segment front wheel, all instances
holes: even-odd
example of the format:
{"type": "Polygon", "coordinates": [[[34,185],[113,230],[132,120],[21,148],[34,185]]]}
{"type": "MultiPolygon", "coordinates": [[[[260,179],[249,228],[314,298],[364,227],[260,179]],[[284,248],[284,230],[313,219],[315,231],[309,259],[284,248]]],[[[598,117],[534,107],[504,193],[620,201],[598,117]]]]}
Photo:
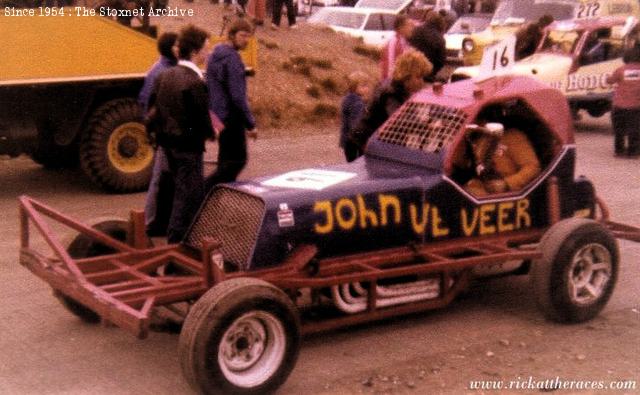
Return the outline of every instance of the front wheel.
{"type": "Polygon", "coordinates": [[[558,223],[551,228],[542,239],[539,247],[543,253],[543,257],[533,263],[532,278],[538,304],[546,316],[554,321],[572,323],[583,322],[594,318],[604,307],[612,294],[617,278],[619,266],[619,254],[616,240],[607,229],[598,222],[588,219],[571,218],[558,223]]]}
{"type": "Polygon", "coordinates": [[[260,394],[277,389],[287,378],[294,366],[299,352],[300,326],[297,310],[289,298],[283,291],[264,281],[248,278],[239,278],[225,281],[217,285],[204,294],[193,307],[185,322],[180,336],[179,353],[182,369],[186,379],[194,389],[207,394],[260,394]]]}

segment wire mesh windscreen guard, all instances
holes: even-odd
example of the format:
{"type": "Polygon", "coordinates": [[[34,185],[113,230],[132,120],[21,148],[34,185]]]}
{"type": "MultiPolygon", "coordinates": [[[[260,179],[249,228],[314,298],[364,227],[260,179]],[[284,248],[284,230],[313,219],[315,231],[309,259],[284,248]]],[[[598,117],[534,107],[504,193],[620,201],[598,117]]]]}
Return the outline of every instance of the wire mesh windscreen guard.
{"type": "Polygon", "coordinates": [[[454,137],[465,121],[467,115],[460,109],[433,104],[417,102],[408,102],[399,109],[377,134],[377,139],[382,142],[401,146],[429,153],[438,153],[446,146],[452,142],[454,137]]]}
{"type": "Polygon", "coordinates": [[[265,206],[263,201],[256,197],[230,188],[220,187],[210,194],[201,209],[185,240],[186,245],[199,249],[206,238],[212,238],[222,242],[221,251],[224,261],[240,269],[247,268],[252,250],[256,243],[259,229],[265,213],[265,206]]]}

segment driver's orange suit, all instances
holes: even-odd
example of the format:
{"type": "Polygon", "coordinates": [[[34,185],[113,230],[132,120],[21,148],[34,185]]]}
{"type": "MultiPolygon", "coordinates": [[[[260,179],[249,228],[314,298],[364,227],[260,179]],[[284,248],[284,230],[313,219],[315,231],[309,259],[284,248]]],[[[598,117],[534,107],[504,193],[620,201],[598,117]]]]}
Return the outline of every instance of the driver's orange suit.
{"type": "MultiPolygon", "coordinates": [[[[493,170],[503,180],[506,185],[506,190],[498,191],[493,191],[488,187],[486,182],[477,177],[472,179],[465,185],[465,189],[475,196],[485,196],[492,193],[520,190],[536,177],[541,171],[541,167],[540,162],[531,143],[527,137],[522,131],[515,129],[508,129],[500,138],[499,142],[492,157],[493,170]]],[[[488,148],[493,137],[487,135],[483,135],[474,142],[472,147],[476,158],[483,158],[485,153],[488,148]]]]}

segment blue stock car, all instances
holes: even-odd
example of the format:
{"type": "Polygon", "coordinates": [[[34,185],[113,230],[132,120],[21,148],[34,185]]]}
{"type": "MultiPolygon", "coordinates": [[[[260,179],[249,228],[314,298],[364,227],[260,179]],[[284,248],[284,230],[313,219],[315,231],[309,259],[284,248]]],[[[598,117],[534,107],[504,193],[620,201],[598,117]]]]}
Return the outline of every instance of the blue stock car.
{"type": "Polygon", "coordinates": [[[588,179],[574,176],[576,157],[572,120],[567,101],[560,92],[527,77],[499,76],[478,83],[471,80],[429,87],[411,97],[370,139],[364,156],[353,163],[295,171],[251,181],[219,185],[205,200],[183,243],[149,249],[138,219],[119,235],[129,234],[130,245],[119,243],[111,223],[85,227],[28,198],[22,197],[22,240],[21,263],[50,283],[67,308],[80,317],[110,321],[142,337],[148,332],[150,319],[161,306],[180,313],[179,305],[189,301],[180,337],[179,351],[183,374],[195,390],[205,393],[262,393],[274,390],[286,380],[297,359],[301,335],[446,306],[477,276],[529,273],[535,287],[538,303],[547,317],[560,322],[583,322],[600,313],[613,292],[619,269],[618,237],[640,242],[639,228],[608,221],[608,211],[588,179]],[[478,196],[469,192],[465,186],[474,176],[474,168],[466,168],[459,159],[468,154],[468,134],[484,121],[505,129],[517,128],[528,138],[540,164],[540,172],[520,189],[478,196]],[[59,259],[49,261],[29,247],[28,224],[31,220],[47,238],[40,214],[47,215],[82,232],[65,251],[51,238],[50,244],[59,259]],[[104,244],[114,250],[95,248],[104,244]]]}

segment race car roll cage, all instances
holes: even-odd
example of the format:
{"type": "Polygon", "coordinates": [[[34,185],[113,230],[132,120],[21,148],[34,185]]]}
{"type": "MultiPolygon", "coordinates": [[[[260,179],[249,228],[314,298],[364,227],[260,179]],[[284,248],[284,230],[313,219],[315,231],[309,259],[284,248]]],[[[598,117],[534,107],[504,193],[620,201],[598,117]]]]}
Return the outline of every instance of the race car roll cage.
{"type": "MultiPolygon", "coordinates": [[[[470,279],[471,269],[476,266],[513,260],[532,260],[540,258],[543,253],[532,244],[538,243],[547,229],[531,229],[488,237],[467,238],[399,247],[370,252],[320,259],[316,258],[318,248],[312,244],[299,246],[276,268],[225,273],[214,259],[221,243],[212,239],[206,239],[199,251],[180,244],[151,247],[144,231],[144,214],[139,211],[131,211],[127,244],[81,223],[27,196],[20,196],[21,239],[20,263],[45,281],[56,291],[98,314],[103,323],[112,323],[143,339],[148,335],[153,308],[164,307],[176,312],[171,304],[195,301],[216,284],[233,278],[250,277],[264,280],[283,290],[295,302],[303,289],[320,290],[333,286],[360,282],[368,286],[367,305],[364,311],[349,315],[302,321],[302,333],[307,334],[446,306],[464,289],[470,279]],[[439,278],[440,292],[437,298],[388,307],[379,307],[375,284],[390,278],[426,275],[439,278]],[[97,242],[116,251],[102,256],[73,259],[48,226],[49,220],[64,225],[97,242]],[[32,246],[29,225],[33,225],[53,252],[53,256],[47,256],[32,246]],[[172,275],[163,273],[160,268],[171,263],[189,274],[172,275]]],[[[610,221],[609,212],[604,202],[598,199],[599,221],[617,238],[640,242],[640,228],[610,221]]],[[[547,195],[550,226],[560,221],[560,198],[556,177],[551,177],[548,182],[547,195]]]]}

